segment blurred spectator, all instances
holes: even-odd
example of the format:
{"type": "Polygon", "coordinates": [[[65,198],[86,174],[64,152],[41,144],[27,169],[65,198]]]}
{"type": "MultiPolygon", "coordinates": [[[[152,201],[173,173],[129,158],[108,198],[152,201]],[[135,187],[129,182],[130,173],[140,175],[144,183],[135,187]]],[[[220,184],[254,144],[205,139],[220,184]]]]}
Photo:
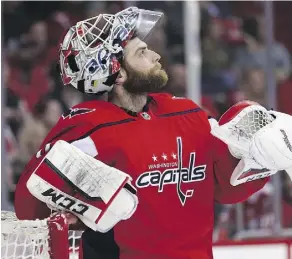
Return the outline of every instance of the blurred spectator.
{"type": "MultiPolygon", "coordinates": [[[[269,229],[273,228],[274,222],[274,215],[272,209],[272,200],[273,188],[272,184],[268,183],[265,187],[256,193],[252,195],[249,199],[242,204],[243,208],[242,210],[243,214],[243,224],[244,230],[269,229]]],[[[229,240],[234,238],[236,233],[236,205],[224,205],[222,210],[219,215],[217,225],[215,229],[213,238],[215,242],[229,240]]]]}
{"type": "Polygon", "coordinates": [[[199,2],[200,6],[202,12],[206,11],[207,12],[209,16],[214,17],[219,17],[221,13],[219,8],[218,7],[218,3],[215,3],[211,1],[201,1],[199,2]]]}
{"type": "MultiPolygon", "coordinates": [[[[233,92],[232,101],[235,103],[242,100],[246,100],[246,99],[255,101],[264,106],[267,106],[265,96],[266,91],[266,87],[265,73],[263,69],[259,68],[250,68],[242,72],[242,76],[239,83],[240,87],[238,92],[233,92]]],[[[292,77],[290,77],[284,81],[280,82],[276,85],[277,87],[276,91],[277,95],[277,107],[267,107],[269,108],[273,108],[285,113],[292,114],[292,105],[291,101],[292,91],[292,77]]]]}
{"type": "Polygon", "coordinates": [[[33,117],[34,119],[42,124],[47,132],[49,132],[52,127],[57,123],[63,112],[63,110],[59,101],[52,99],[44,99],[37,104],[33,112],[33,117]]]}
{"type": "Polygon", "coordinates": [[[8,161],[9,165],[6,178],[6,187],[8,192],[8,196],[9,200],[13,203],[14,199],[14,193],[16,184],[24,168],[32,156],[34,156],[38,150],[40,145],[44,139],[47,132],[43,124],[36,120],[31,117],[27,117],[24,121],[23,125],[19,132],[18,138],[18,147],[17,152],[13,158],[13,159],[8,161]]]}
{"type": "MultiPolygon", "coordinates": [[[[169,81],[167,87],[167,91],[168,91],[175,95],[175,96],[182,97],[186,96],[186,87],[187,83],[186,78],[186,66],[184,60],[184,54],[182,46],[179,46],[179,45],[172,49],[172,54],[170,60],[170,64],[168,68],[169,77],[169,81]]],[[[203,95],[201,99],[201,106],[208,114],[214,118],[219,118],[219,115],[216,107],[213,100],[210,96],[203,95]]]]}
{"type": "Polygon", "coordinates": [[[14,55],[10,60],[11,73],[9,78],[8,87],[18,98],[26,102],[27,107],[30,111],[40,99],[43,96],[47,94],[50,89],[50,80],[47,73],[47,67],[45,61],[47,46],[47,27],[45,22],[38,22],[33,23],[29,31],[29,32],[23,40],[17,55],[14,55]]]}
{"type": "Polygon", "coordinates": [[[7,192],[9,201],[13,203],[13,201],[12,197],[15,190],[15,185],[16,181],[15,176],[15,169],[14,165],[18,155],[19,155],[19,145],[9,126],[4,123],[2,124],[4,135],[4,146],[6,153],[5,151],[4,160],[5,166],[3,172],[2,170],[3,174],[5,188],[7,192]]]}
{"type": "Polygon", "coordinates": [[[10,90],[9,85],[10,72],[10,68],[8,64],[4,58],[3,65],[3,71],[2,75],[3,81],[2,80],[5,91],[4,93],[5,99],[5,106],[3,109],[3,116],[6,122],[11,129],[14,135],[15,134],[16,135],[18,130],[21,125],[22,119],[22,115],[19,109],[19,99],[16,94],[12,91],[10,90]]]}
{"type": "Polygon", "coordinates": [[[23,164],[27,163],[31,158],[33,156],[36,154],[40,146],[40,145],[46,136],[47,132],[47,130],[44,124],[40,121],[32,117],[28,117],[25,121],[22,128],[19,133],[18,137],[19,145],[19,151],[18,160],[22,162],[23,162],[23,164]]]}
{"type": "Polygon", "coordinates": [[[203,64],[207,74],[218,73],[218,69],[219,70],[225,69],[228,65],[229,61],[229,56],[227,52],[227,49],[223,41],[221,40],[224,33],[224,28],[222,23],[219,19],[212,18],[209,24],[206,37],[203,40],[202,45],[202,50],[203,64]]]}
{"type": "Polygon", "coordinates": [[[5,157],[8,161],[12,161],[16,156],[18,151],[18,144],[16,139],[14,135],[9,126],[5,123],[4,122],[3,129],[4,148],[6,156],[5,157]]]}
{"type": "Polygon", "coordinates": [[[31,67],[35,61],[40,61],[43,56],[44,56],[47,45],[47,39],[48,41],[47,32],[47,24],[42,21],[36,21],[32,23],[27,34],[24,34],[19,43],[19,48],[17,52],[11,58],[12,64],[16,66],[18,65],[23,66],[27,65],[31,67]]]}
{"type": "Polygon", "coordinates": [[[185,96],[186,92],[186,70],[183,46],[179,45],[178,45],[172,49],[172,54],[170,58],[170,63],[168,68],[169,78],[168,87],[168,91],[172,92],[175,96],[181,97],[185,96]]]}
{"type": "MultiPolygon", "coordinates": [[[[256,67],[263,69],[267,66],[267,51],[265,39],[265,26],[263,18],[255,19],[257,18],[250,18],[243,21],[243,30],[244,36],[245,46],[239,49],[237,53],[234,65],[238,68],[236,69],[244,70],[256,67]]],[[[275,42],[272,47],[270,54],[272,59],[272,65],[274,69],[277,81],[283,81],[287,79],[291,72],[291,64],[290,55],[286,48],[282,44],[275,42]]]]}
{"type": "Polygon", "coordinates": [[[49,100],[47,103],[46,109],[43,115],[42,122],[43,120],[44,125],[48,131],[57,123],[61,116],[63,112],[62,108],[59,101],[55,100],[51,99],[53,100],[49,100]]]}
{"type": "Polygon", "coordinates": [[[9,194],[9,199],[13,202],[14,193],[15,185],[17,182],[21,173],[28,162],[37,152],[42,142],[51,128],[56,124],[62,114],[61,104],[56,100],[50,99],[42,102],[37,105],[34,110],[33,114],[27,113],[28,114],[23,114],[24,118],[22,126],[19,131],[17,136],[18,142],[18,146],[15,145],[15,140],[6,128],[7,135],[5,133],[6,147],[8,154],[14,154],[7,157],[7,162],[9,163],[7,181],[7,186],[9,194]]]}
{"type": "MultiPolygon", "coordinates": [[[[62,107],[63,105],[63,110],[66,110],[82,102],[84,99],[85,98],[82,93],[81,93],[75,89],[70,87],[69,87],[62,89],[61,101],[62,107]]],[[[95,95],[94,98],[92,97],[93,99],[97,99],[97,97],[95,95]]]]}
{"type": "Polygon", "coordinates": [[[283,172],[282,176],[283,184],[283,200],[282,207],[283,205],[282,216],[282,223],[284,227],[288,228],[292,228],[292,183],[290,178],[287,174],[283,172]]]}
{"type": "Polygon", "coordinates": [[[292,103],[291,99],[292,95],[292,74],[288,79],[284,81],[279,83],[278,88],[278,93],[277,91],[278,97],[278,103],[277,101],[278,106],[279,107],[277,107],[279,111],[292,115],[292,103]]]}
{"type": "Polygon", "coordinates": [[[223,22],[219,19],[211,18],[207,27],[205,38],[202,39],[202,77],[203,91],[206,93],[217,93],[221,91],[226,91],[230,88],[233,88],[235,83],[235,78],[230,66],[231,64],[231,54],[226,43],[222,40],[225,33],[225,28],[223,22]]]}
{"type": "Polygon", "coordinates": [[[251,68],[250,69],[244,70],[240,86],[241,96],[238,95],[238,96],[236,101],[240,101],[244,99],[247,100],[251,100],[256,102],[262,105],[265,105],[265,74],[262,68],[251,68]]]}
{"type": "Polygon", "coordinates": [[[30,17],[25,14],[25,10],[23,2],[19,1],[3,1],[3,22],[5,25],[3,28],[3,41],[6,51],[6,56],[12,54],[18,49],[22,35],[28,31],[31,22],[30,17]]]}

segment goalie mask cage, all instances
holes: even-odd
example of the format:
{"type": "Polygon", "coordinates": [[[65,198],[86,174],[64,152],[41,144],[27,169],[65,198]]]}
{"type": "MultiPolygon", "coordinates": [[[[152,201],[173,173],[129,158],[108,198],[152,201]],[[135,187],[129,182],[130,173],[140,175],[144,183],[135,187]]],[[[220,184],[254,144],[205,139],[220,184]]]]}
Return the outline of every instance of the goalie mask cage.
{"type": "Polygon", "coordinates": [[[79,231],[70,231],[65,216],[61,214],[56,214],[43,220],[18,220],[14,212],[1,211],[1,259],[73,259],[78,258],[78,251],[81,232],[79,231]]]}

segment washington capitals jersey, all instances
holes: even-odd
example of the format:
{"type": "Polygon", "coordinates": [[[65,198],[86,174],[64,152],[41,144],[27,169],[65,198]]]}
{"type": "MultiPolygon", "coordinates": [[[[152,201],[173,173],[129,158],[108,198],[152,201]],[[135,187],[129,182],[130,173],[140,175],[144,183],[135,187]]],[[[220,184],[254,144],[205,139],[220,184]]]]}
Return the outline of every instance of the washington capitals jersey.
{"type": "MultiPolygon", "coordinates": [[[[244,200],[264,186],[267,180],[259,180],[234,187],[229,184],[230,177],[239,160],[231,156],[226,145],[211,135],[210,126],[207,115],[200,107],[190,100],[182,98],[177,98],[167,94],[153,94],[148,97],[148,101],[142,112],[136,113],[123,109],[111,103],[100,101],[91,101],[75,106],[63,115],[44,141],[37,156],[39,157],[55,142],[61,139],[73,144],[82,150],[109,165],[129,174],[133,179],[133,183],[136,187],[139,204],[137,210],[131,218],[116,225],[112,230],[105,234],[94,232],[90,230],[85,231],[82,238],[83,254],[84,259],[185,259],[189,258],[198,259],[212,259],[212,235],[214,219],[214,202],[227,203],[236,203],[244,200]]],[[[49,212],[46,206],[31,196],[25,186],[26,182],[37,163],[37,158],[33,158],[28,165],[17,186],[15,205],[17,216],[22,219],[29,219],[48,216],[49,212]],[[26,203],[30,204],[30,210],[27,209],[26,203]]]]}

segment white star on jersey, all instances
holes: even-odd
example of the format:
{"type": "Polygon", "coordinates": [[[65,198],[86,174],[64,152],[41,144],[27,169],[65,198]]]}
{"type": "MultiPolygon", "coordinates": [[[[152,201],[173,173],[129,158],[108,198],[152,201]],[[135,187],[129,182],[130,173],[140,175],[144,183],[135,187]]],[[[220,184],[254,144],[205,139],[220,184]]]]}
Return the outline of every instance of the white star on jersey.
{"type": "Polygon", "coordinates": [[[157,157],[154,155],[153,154],[152,158],[154,162],[157,161],[157,157]]]}
{"type": "Polygon", "coordinates": [[[173,159],[176,159],[177,158],[176,154],[172,153],[171,155],[173,159]]]}
{"type": "Polygon", "coordinates": [[[166,160],[167,160],[167,155],[163,153],[162,156],[163,159],[166,160]]]}

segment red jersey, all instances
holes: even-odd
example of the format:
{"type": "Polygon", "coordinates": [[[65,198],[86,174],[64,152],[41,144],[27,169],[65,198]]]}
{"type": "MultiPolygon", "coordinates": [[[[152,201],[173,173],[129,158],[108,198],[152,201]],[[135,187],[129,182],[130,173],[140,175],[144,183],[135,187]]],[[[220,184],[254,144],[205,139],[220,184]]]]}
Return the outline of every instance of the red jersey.
{"type": "MultiPolygon", "coordinates": [[[[93,141],[98,153],[96,158],[131,175],[138,192],[139,205],[135,213],[130,219],[120,222],[110,232],[103,234],[87,230],[83,236],[84,258],[89,259],[107,258],[112,259],[185,259],[189,258],[200,259],[212,259],[212,240],[214,205],[214,201],[225,203],[235,203],[245,200],[253,193],[263,187],[267,180],[258,180],[234,187],[229,184],[230,177],[239,160],[231,156],[226,145],[211,135],[209,122],[206,113],[191,100],[173,97],[167,94],[154,94],[149,96],[147,104],[141,113],[133,113],[120,108],[111,103],[100,101],[91,101],[78,105],[62,116],[57,124],[51,131],[40,148],[45,150],[47,143],[52,143],[60,139],[73,143],[78,140],[89,138],[93,141]]],[[[21,219],[29,219],[48,216],[49,212],[46,206],[31,196],[26,187],[26,181],[38,163],[38,158],[33,158],[28,165],[17,186],[15,204],[17,216],[21,219]]],[[[86,145],[82,146],[79,141],[78,147],[86,153],[86,145]]]]}

